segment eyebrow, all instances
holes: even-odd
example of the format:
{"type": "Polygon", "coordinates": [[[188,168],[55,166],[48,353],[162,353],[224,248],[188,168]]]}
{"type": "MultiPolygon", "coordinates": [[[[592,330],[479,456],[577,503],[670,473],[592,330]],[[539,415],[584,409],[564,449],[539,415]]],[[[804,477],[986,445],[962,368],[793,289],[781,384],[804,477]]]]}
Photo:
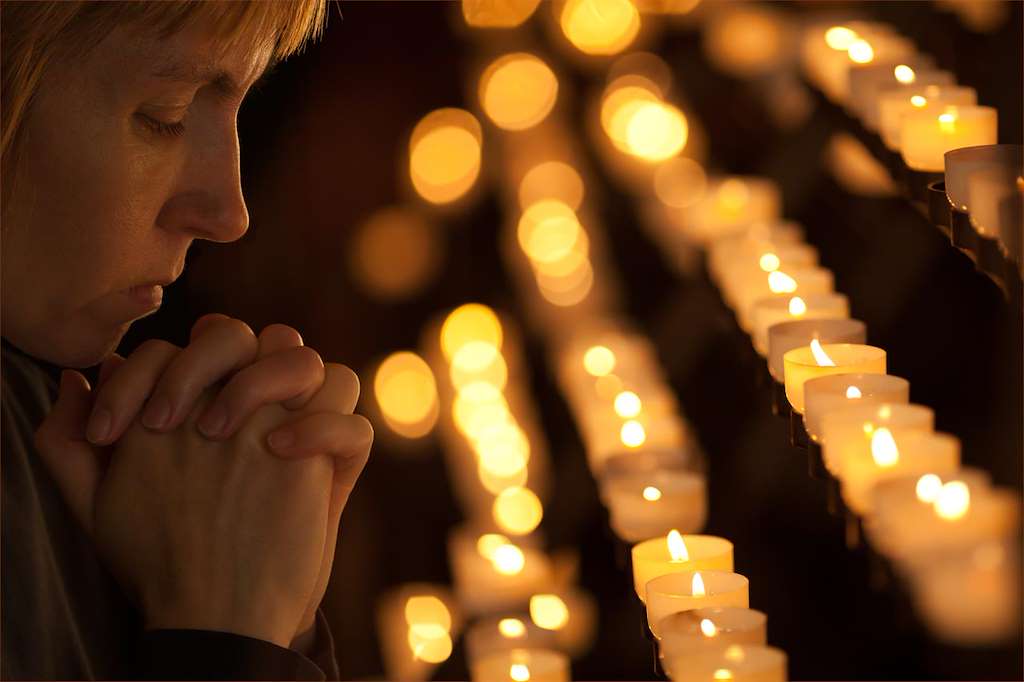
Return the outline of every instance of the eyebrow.
{"type": "MultiPolygon", "coordinates": [[[[231,74],[211,64],[176,61],[162,63],[153,73],[153,76],[161,79],[191,84],[210,84],[217,92],[226,97],[240,98],[244,94],[241,86],[231,74]]],[[[254,90],[263,83],[274,69],[269,64],[249,88],[254,90]]]]}

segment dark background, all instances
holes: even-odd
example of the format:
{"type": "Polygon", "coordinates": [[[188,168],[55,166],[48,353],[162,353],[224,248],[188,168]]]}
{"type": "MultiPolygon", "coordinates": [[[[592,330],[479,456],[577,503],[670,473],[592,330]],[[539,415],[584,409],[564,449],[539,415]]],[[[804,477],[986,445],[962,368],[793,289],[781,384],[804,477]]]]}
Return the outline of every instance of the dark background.
{"type": "MultiPolygon", "coordinates": [[[[401,156],[412,127],[423,114],[442,106],[473,107],[463,86],[473,48],[457,32],[458,2],[346,2],[333,6],[325,40],[288,62],[244,105],[239,120],[244,187],[251,215],[250,233],[233,245],[196,244],[183,279],[168,290],[162,311],[135,326],[119,351],[126,353],[151,335],[184,344],[194,319],[211,310],[239,317],[257,330],[272,322],[291,324],[327,359],[352,365],[364,380],[360,411],[370,410],[373,363],[394,350],[416,348],[423,324],[441,311],[467,301],[482,301],[523,321],[523,313],[497,252],[499,205],[490,190],[471,209],[442,219],[445,260],[440,276],[409,302],[384,304],[361,294],[347,271],[346,251],[355,225],[376,209],[402,198],[401,156]]],[[[864,549],[845,546],[843,520],[827,512],[824,482],[807,477],[806,451],[790,446],[788,421],[772,416],[761,363],[706,279],[677,277],[638,226],[635,203],[602,174],[598,158],[587,159],[596,176],[586,190],[599,208],[623,280],[627,312],[654,341],[674,388],[708,455],[710,498],[709,532],[729,537],[737,547],[736,570],[751,578],[751,605],[769,614],[769,642],[788,651],[792,679],[1022,679],[1020,637],[992,650],[963,650],[931,640],[908,606],[904,592],[864,549]]],[[[772,176],[784,189],[785,215],[802,223],[852,305],[852,314],[868,323],[869,342],[887,348],[891,373],[910,379],[913,400],[933,407],[938,427],[962,439],[964,463],[989,470],[995,483],[1021,489],[1021,311],[904,200],[855,198],[840,189],[820,165],[828,136],[850,123],[835,110],[821,105],[797,131],[776,131],[753,87],[715,71],[702,57],[699,32],[677,29],[664,32],[650,48],[665,58],[710,140],[710,170],[772,176]]],[[[324,606],[332,625],[345,678],[382,675],[373,609],[382,590],[410,581],[450,582],[445,552],[446,530],[460,519],[437,445],[411,457],[380,439],[345,512],[332,581],[324,606]]],[[[581,552],[581,584],[599,600],[601,628],[591,653],[573,664],[576,679],[653,678],[651,646],[641,632],[642,610],[632,591],[629,569],[621,564],[571,419],[546,369],[540,339],[526,335],[534,397],[550,447],[559,495],[546,509],[544,529],[552,546],[576,546],[581,552]]],[[[1000,111],[1000,141],[1021,143],[1021,3],[995,35],[972,34],[928,2],[853,3],[859,13],[889,21],[1000,111]]],[[[596,80],[550,53],[568,79],[561,91],[589,92],[596,80]]],[[[441,680],[468,677],[459,643],[453,655],[436,673],[441,680]]],[[[843,11],[844,3],[772,3],[786,12],[843,11]]],[[[536,15],[522,30],[544,40],[536,15]]],[[[577,104],[562,102],[570,116],[582,116],[577,104]]]]}

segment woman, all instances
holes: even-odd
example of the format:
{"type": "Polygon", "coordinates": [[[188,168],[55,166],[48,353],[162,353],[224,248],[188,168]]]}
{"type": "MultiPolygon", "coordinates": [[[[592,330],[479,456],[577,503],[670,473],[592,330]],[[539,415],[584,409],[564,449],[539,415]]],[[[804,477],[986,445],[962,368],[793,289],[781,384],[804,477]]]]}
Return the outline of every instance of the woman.
{"type": "Polygon", "coordinates": [[[150,340],[125,359],[112,352],[132,322],[158,309],[164,287],[180,275],[192,240],[234,241],[245,233],[249,219],[240,189],[236,113],[245,93],[268,66],[294,53],[320,33],[327,15],[324,1],[225,3],[164,2],[160,3],[2,2],[3,139],[2,290],[3,374],[3,636],[0,668],[4,679],[321,679],[338,676],[331,638],[318,607],[330,575],[340,513],[368,455],[373,430],[353,412],[359,385],[350,369],[322,361],[289,326],[270,325],[257,336],[243,322],[216,314],[199,319],[185,348],[150,340]],[[95,388],[77,370],[103,362],[95,388]]]}

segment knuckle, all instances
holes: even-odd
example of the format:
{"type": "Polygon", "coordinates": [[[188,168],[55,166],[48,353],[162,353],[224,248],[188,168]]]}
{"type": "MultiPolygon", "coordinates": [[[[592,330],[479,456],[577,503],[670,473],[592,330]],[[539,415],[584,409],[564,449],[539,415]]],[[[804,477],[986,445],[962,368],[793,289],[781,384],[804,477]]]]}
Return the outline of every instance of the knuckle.
{"type": "Polygon", "coordinates": [[[324,371],[325,366],[319,353],[313,349],[307,346],[300,346],[291,350],[302,371],[307,374],[322,375],[324,371]]]}
{"type": "Polygon", "coordinates": [[[140,354],[148,356],[155,356],[160,357],[170,355],[180,350],[178,346],[162,339],[149,339],[140,344],[135,354],[140,354]]]}

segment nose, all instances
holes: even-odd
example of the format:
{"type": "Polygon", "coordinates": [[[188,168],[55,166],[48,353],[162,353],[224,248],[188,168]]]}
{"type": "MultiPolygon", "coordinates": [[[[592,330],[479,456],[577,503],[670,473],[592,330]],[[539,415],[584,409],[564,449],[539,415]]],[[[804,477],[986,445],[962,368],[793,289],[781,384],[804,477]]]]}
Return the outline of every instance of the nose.
{"type": "Polygon", "coordinates": [[[157,224],[165,229],[188,234],[192,238],[224,243],[234,241],[242,237],[248,229],[249,217],[240,183],[239,146],[233,119],[230,125],[221,127],[207,135],[195,137],[189,144],[186,160],[181,167],[181,180],[176,191],[161,209],[157,224]]]}

